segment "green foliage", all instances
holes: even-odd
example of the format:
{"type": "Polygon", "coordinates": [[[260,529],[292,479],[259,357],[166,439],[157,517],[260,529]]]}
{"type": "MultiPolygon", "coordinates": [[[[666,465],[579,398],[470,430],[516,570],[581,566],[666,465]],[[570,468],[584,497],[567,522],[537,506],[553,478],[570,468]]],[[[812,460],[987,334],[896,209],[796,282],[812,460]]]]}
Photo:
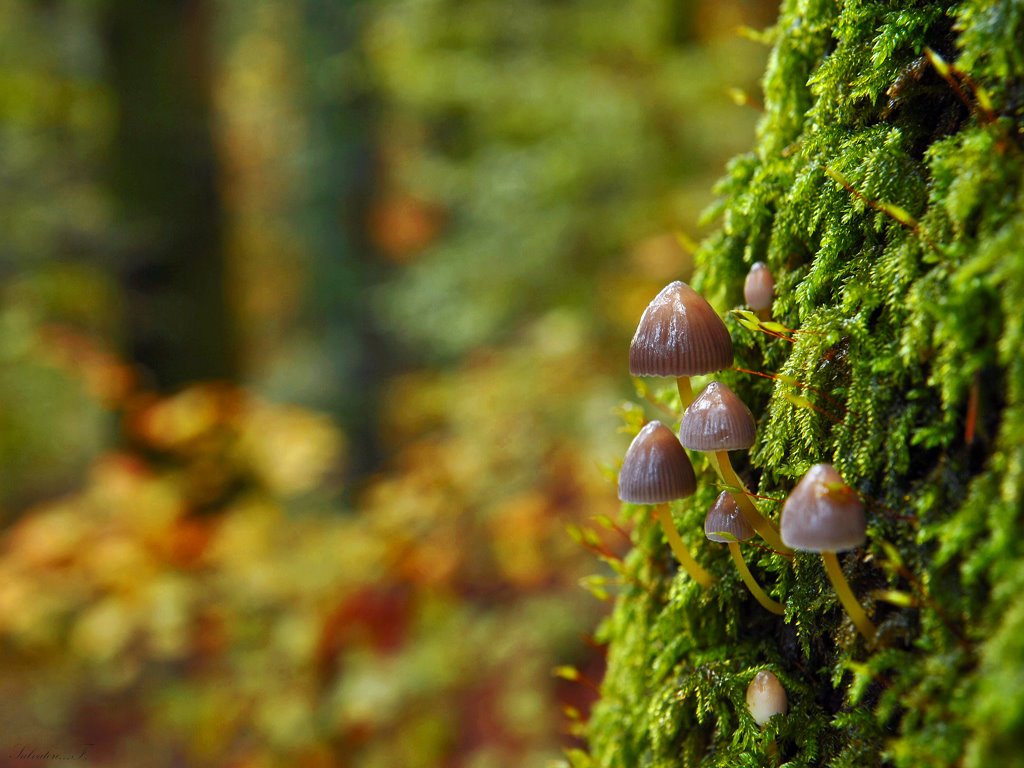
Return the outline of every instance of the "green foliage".
{"type": "Polygon", "coordinates": [[[513,338],[530,319],[556,303],[607,318],[603,297],[583,288],[581,277],[611,265],[631,242],[672,225],[691,227],[718,162],[745,142],[752,122],[725,97],[726,86],[753,84],[757,65],[753,44],[729,35],[697,45],[676,33],[678,4],[657,0],[623,3],[613,0],[555,3],[527,0],[518,3],[386,0],[375,14],[366,36],[367,65],[384,103],[385,151],[392,157],[391,184],[444,212],[444,236],[431,244],[385,289],[381,315],[419,356],[449,359],[477,345],[513,338]]]}
{"type": "Polygon", "coordinates": [[[51,366],[41,334],[53,322],[103,334],[114,334],[122,312],[113,279],[99,262],[112,241],[110,200],[98,182],[100,159],[111,133],[113,113],[109,90],[101,80],[101,42],[95,28],[97,12],[90,4],[75,4],[59,11],[45,4],[14,0],[0,10],[0,209],[0,404],[0,519],[8,520],[17,505],[67,486],[97,452],[109,433],[108,419],[78,381],[51,366]]]}
{"type": "MultiPolygon", "coordinates": [[[[745,474],[762,495],[781,499],[812,462],[831,461],[868,503],[869,543],[843,559],[846,576],[880,627],[873,646],[854,634],[815,556],[798,555],[792,564],[773,554],[760,552],[754,573],[787,608],[784,623],[757,608],[729,576],[727,558],[697,555],[722,581],[706,594],[668,569],[645,591],[624,591],[602,633],[610,644],[608,677],[588,731],[594,765],[619,766],[762,765],[773,737],[784,765],[885,766],[1020,765],[1024,727],[1022,617],[1019,595],[1024,569],[1024,547],[1020,542],[1024,471],[1024,259],[1019,252],[1024,232],[1024,143],[1020,140],[1024,18],[1019,3],[970,1],[962,3],[792,2],[783,6],[765,79],[766,109],[755,152],[733,160],[714,209],[722,228],[701,247],[697,284],[724,308],[740,303],[743,277],[753,260],[767,261],[778,282],[773,318],[794,332],[788,342],[730,320],[738,366],[777,375],[775,381],[730,372],[722,376],[760,414],[759,437],[745,474]],[[742,692],[753,671],[764,666],[778,673],[789,693],[790,713],[759,733],[745,712],[742,692]],[[922,56],[929,49],[953,65],[945,77],[922,56]]],[[[686,502],[684,537],[694,540],[708,492],[686,502]]],[[[657,536],[646,535],[628,562],[636,569],[665,548],[657,536]]]]}

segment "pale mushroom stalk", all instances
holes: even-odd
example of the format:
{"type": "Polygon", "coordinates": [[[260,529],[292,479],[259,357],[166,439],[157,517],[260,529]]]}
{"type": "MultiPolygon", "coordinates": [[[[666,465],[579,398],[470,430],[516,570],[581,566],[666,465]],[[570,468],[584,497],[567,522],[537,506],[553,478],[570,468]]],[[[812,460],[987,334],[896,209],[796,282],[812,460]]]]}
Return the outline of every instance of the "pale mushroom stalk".
{"type": "Polygon", "coordinates": [[[745,562],[738,542],[733,541],[728,543],[729,549],[740,576],[755,599],[767,610],[778,615],[784,615],[783,605],[769,597],[759,585],[753,576],[745,562]]]}
{"type": "Polygon", "coordinates": [[[747,489],[732,467],[727,451],[721,450],[715,452],[716,463],[720,476],[725,484],[739,490],[732,494],[748,522],[767,544],[781,554],[791,554],[793,550],[784,544],[774,524],[759,511],[750,498],[747,489]]]}
{"type": "Polygon", "coordinates": [[[682,413],[686,410],[693,401],[694,397],[690,377],[686,376],[680,376],[676,378],[677,388],[680,398],[682,413]]]}
{"type": "Polygon", "coordinates": [[[628,448],[619,474],[618,493],[620,500],[635,504],[656,505],[656,516],[669,545],[683,569],[700,585],[706,587],[713,583],[714,577],[701,567],[692,556],[676,529],[668,506],[671,501],[691,496],[696,491],[696,480],[691,462],[675,434],[658,421],[651,421],[641,430],[628,448]]]}
{"type": "Polygon", "coordinates": [[[849,587],[835,553],[856,548],[865,543],[867,526],[863,506],[853,489],[848,486],[831,464],[817,464],[810,469],[791,491],[783,506],[781,521],[781,536],[787,544],[798,550],[820,553],[826,572],[844,609],[857,629],[869,643],[873,641],[877,630],[849,587]]]}
{"type": "Polygon", "coordinates": [[[728,386],[713,380],[694,400],[684,414],[679,427],[680,442],[685,447],[708,454],[724,483],[738,490],[733,492],[737,502],[752,528],[774,549],[781,554],[790,555],[792,550],[784,545],[775,528],[757,509],[749,497],[743,484],[731,466],[728,451],[750,449],[755,441],[755,421],[749,409],[728,386]]]}
{"type": "Polygon", "coordinates": [[[783,606],[769,597],[759,585],[744,560],[739,543],[750,539],[756,534],[739,508],[732,494],[724,490],[709,509],[704,522],[705,537],[710,541],[728,544],[733,559],[740,576],[755,599],[765,608],[771,612],[781,616],[784,612],[783,606]]]}
{"type": "Polygon", "coordinates": [[[831,551],[822,551],[821,555],[827,574],[844,609],[859,632],[869,641],[873,640],[877,630],[875,626],[869,619],[863,608],[853,593],[842,572],[836,553],[831,551]]]}
{"type": "Polygon", "coordinates": [[[679,563],[694,580],[703,587],[710,587],[714,582],[714,577],[709,573],[694,559],[680,536],[672,518],[668,503],[657,505],[656,511],[662,530],[670,547],[679,563]]]}

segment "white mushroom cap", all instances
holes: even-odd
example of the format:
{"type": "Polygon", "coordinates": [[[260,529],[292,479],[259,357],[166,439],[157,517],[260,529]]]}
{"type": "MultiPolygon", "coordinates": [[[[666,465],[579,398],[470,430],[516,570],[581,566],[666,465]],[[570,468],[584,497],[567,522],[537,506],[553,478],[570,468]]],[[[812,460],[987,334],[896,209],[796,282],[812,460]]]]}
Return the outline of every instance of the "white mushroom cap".
{"type": "Polygon", "coordinates": [[[620,500],[628,502],[646,504],[657,504],[688,497],[696,491],[696,481],[694,471],[688,456],[673,431],[657,420],[646,424],[628,448],[619,475],[618,491],[620,500]]]}
{"type": "Polygon", "coordinates": [[[634,376],[692,376],[714,372],[731,366],[733,361],[732,341],[724,322],[703,297],[682,281],[675,281],[666,286],[651,302],[642,316],[631,344],[629,355],[629,371],[634,376]]]}
{"type": "Polygon", "coordinates": [[[866,541],[866,522],[863,504],[831,464],[817,464],[812,467],[792,490],[784,503],[781,514],[780,532],[783,542],[793,549],[815,552],[835,552],[856,548],[866,541]]]}
{"type": "Polygon", "coordinates": [[[744,295],[747,305],[754,310],[770,309],[774,297],[775,281],[765,262],[759,261],[753,264],[745,280],[744,287],[744,295]]]}
{"type": "Polygon", "coordinates": [[[787,713],[788,705],[786,692],[778,678],[775,674],[767,670],[760,670],[749,685],[746,694],[746,700],[749,711],[756,723],[760,726],[765,725],[774,715],[787,713]]]}

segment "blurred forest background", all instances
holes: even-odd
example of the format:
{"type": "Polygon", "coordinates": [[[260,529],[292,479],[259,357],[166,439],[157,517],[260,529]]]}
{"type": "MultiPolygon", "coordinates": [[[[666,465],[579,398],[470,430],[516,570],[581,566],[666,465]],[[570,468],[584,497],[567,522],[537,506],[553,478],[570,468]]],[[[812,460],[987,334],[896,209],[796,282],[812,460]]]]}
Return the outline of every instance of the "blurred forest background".
{"type": "Polygon", "coordinates": [[[117,766],[542,766],[558,758],[586,714],[604,663],[589,635],[605,611],[606,567],[628,544],[615,529],[614,466],[626,444],[615,408],[632,394],[623,360],[638,315],[665,282],[688,275],[688,256],[675,233],[693,236],[727,158],[751,144],[766,50],[739,30],[771,25],[776,6],[754,0],[147,0],[0,0],[0,695],[0,765],[22,765],[18,749],[86,755],[93,764],[117,766]]]}

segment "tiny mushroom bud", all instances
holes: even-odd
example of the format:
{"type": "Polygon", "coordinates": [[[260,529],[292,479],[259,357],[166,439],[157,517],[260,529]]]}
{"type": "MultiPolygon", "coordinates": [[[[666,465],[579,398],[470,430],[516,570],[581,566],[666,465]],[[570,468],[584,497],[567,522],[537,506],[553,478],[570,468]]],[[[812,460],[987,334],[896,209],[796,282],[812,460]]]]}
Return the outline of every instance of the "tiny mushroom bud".
{"type": "Polygon", "coordinates": [[[775,674],[767,670],[760,670],[753,679],[748,687],[746,694],[746,700],[749,711],[756,723],[760,726],[764,726],[773,716],[786,713],[788,709],[786,692],[778,678],[775,674]]]}
{"type": "Polygon", "coordinates": [[[771,307],[774,296],[775,283],[772,275],[765,262],[759,261],[753,264],[745,280],[744,287],[744,295],[747,305],[758,313],[761,319],[768,319],[767,313],[771,307]]]}
{"type": "Polygon", "coordinates": [[[830,464],[817,464],[810,469],[791,491],[783,506],[781,518],[781,533],[783,541],[794,549],[820,553],[827,573],[845,610],[861,634],[869,641],[873,639],[876,631],[845,579],[835,553],[861,546],[866,541],[866,522],[863,506],[856,494],[830,464]]]}
{"type": "Polygon", "coordinates": [[[627,450],[619,476],[618,492],[620,500],[632,503],[657,505],[656,509],[660,525],[677,559],[695,581],[706,587],[713,583],[713,577],[693,559],[674,526],[668,504],[672,500],[689,497],[696,491],[696,482],[693,468],[688,456],[673,432],[658,421],[651,421],[641,430],[627,450]]]}
{"type": "Polygon", "coordinates": [[[642,315],[630,347],[629,358],[630,373],[635,376],[663,376],[676,378],[684,410],[693,398],[689,377],[713,372],[732,366],[733,352],[731,338],[723,321],[706,300],[689,286],[681,281],[675,281],[666,286],[652,301],[642,315]]]}
{"type": "Polygon", "coordinates": [[[734,562],[741,577],[750,592],[761,605],[771,612],[780,615],[784,613],[783,606],[769,597],[758,584],[746,564],[738,543],[754,537],[754,530],[749,524],[739,508],[733,496],[728,491],[723,491],[707,513],[705,520],[705,535],[710,541],[727,543],[734,562]]]}
{"type": "Polygon", "coordinates": [[[760,513],[749,497],[742,482],[733,469],[727,451],[751,448],[755,438],[755,422],[750,410],[727,386],[718,382],[711,382],[693,402],[683,415],[679,431],[681,444],[688,448],[714,454],[721,477],[726,484],[736,488],[735,497],[749,523],[768,544],[780,552],[788,553],[789,549],[783,544],[771,522],[760,513]]]}

